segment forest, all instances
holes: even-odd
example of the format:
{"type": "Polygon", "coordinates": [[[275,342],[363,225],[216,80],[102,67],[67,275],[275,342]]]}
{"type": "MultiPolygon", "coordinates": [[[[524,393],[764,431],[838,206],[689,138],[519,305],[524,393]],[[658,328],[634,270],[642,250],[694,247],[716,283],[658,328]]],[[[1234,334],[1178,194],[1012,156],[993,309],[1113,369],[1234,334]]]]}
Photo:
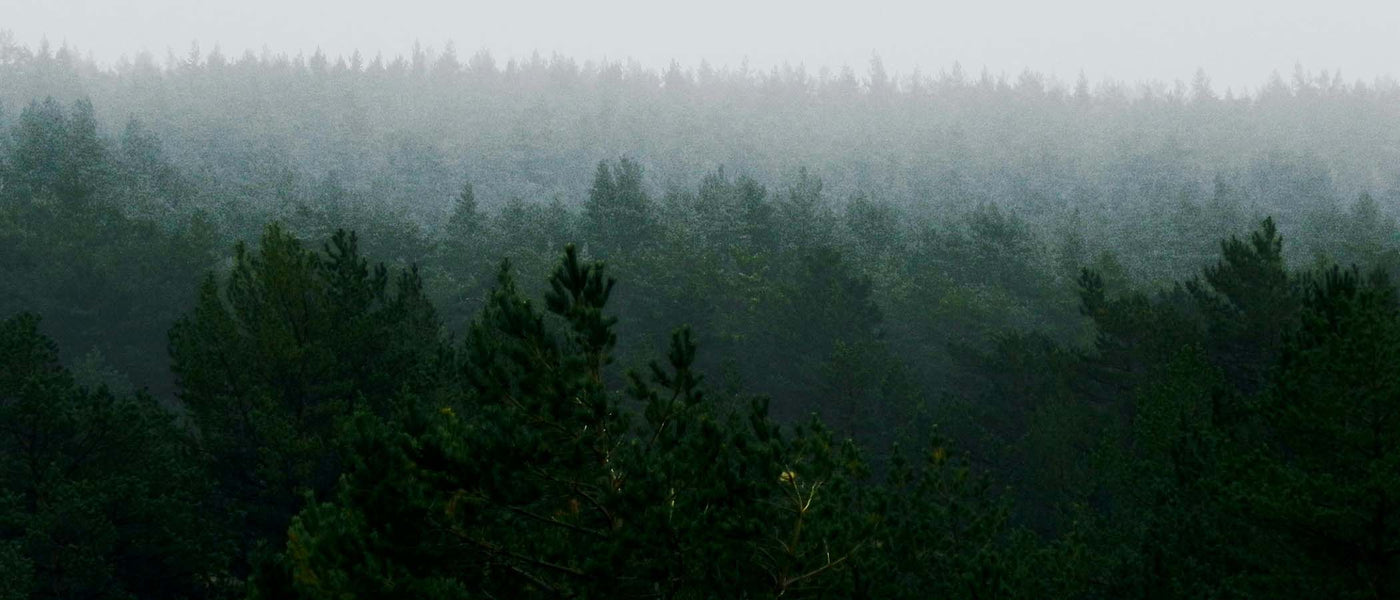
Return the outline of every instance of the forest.
{"type": "Polygon", "coordinates": [[[892,76],[875,57],[863,72],[578,62],[558,55],[499,63],[485,51],[462,59],[451,46],[394,58],[201,51],[101,66],[67,47],[24,47],[0,32],[0,599],[653,598],[1400,598],[1400,83],[1297,70],[1249,92],[1216,91],[1206,73],[1174,85],[946,71],[892,76]]]}

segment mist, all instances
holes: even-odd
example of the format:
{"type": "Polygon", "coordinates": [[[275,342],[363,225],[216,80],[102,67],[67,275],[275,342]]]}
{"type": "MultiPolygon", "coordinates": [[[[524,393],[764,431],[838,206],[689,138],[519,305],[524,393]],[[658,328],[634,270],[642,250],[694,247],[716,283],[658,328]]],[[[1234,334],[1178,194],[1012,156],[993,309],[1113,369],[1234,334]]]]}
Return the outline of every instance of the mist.
{"type": "Polygon", "coordinates": [[[1397,9],[1296,3],[843,5],[778,2],[543,4],[74,2],[0,1],[0,600],[116,599],[593,598],[1169,599],[1400,598],[1400,591],[1400,92],[1392,67],[1397,9]]]}
{"type": "Polygon", "coordinates": [[[1280,1],[1145,3],[1097,1],[1043,2],[914,3],[883,0],[864,4],[718,1],[697,5],[629,1],[592,3],[554,2],[276,2],[269,0],[188,3],[171,0],[5,0],[0,28],[11,30],[19,42],[35,47],[44,38],[55,46],[66,43],[108,65],[147,51],[162,60],[168,51],[182,56],[192,44],[236,57],[248,51],[312,55],[318,48],[329,56],[410,55],[415,44],[440,49],[451,43],[464,56],[485,50],[503,61],[557,53],[580,61],[633,60],[659,70],[674,61],[689,69],[706,62],[717,68],[744,65],[761,72],[785,64],[804,65],[811,71],[861,66],[877,54],[894,74],[936,73],[957,63],[970,72],[1014,77],[1027,69],[1072,82],[1081,71],[1094,81],[1188,81],[1203,68],[1221,88],[1241,93],[1263,86],[1271,72],[1290,73],[1297,63],[1312,71],[1341,71],[1350,80],[1372,81],[1395,74],[1390,59],[1399,49],[1392,34],[1400,27],[1400,10],[1384,3],[1280,1]]]}

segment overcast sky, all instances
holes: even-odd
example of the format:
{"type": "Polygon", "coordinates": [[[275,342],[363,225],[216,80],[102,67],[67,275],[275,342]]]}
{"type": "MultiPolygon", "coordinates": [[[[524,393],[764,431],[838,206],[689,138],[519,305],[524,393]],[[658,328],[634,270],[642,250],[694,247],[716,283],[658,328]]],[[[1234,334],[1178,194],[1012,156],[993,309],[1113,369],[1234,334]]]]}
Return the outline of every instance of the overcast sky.
{"type": "Polygon", "coordinates": [[[659,67],[674,59],[685,65],[748,63],[763,70],[785,61],[810,67],[851,65],[863,73],[872,53],[880,55],[889,70],[906,74],[917,66],[932,74],[959,61],[970,73],[988,69],[1013,76],[1028,67],[1071,82],[1082,69],[1092,80],[1189,80],[1198,67],[1204,68],[1218,87],[1256,88],[1276,69],[1288,78],[1297,62],[1312,71],[1340,69],[1348,81],[1394,74],[1400,54],[1400,1],[1164,0],[966,1],[962,2],[865,0],[839,3],[779,0],[701,0],[686,2],[619,0],[528,1],[324,0],[0,0],[0,30],[9,30],[17,41],[34,46],[44,36],[56,45],[64,41],[107,62],[145,50],[163,58],[169,48],[183,55],[195,40],[207,51],[217,45],[227,56],[264,48],[292,54],[321,48],[333,56],[359,49],[368,56],[406,54],[415,41],[440,49],[450,39],[462,57],[487,48],[500,59],[557,52],[580,59],[631,58],[659,67]]]}

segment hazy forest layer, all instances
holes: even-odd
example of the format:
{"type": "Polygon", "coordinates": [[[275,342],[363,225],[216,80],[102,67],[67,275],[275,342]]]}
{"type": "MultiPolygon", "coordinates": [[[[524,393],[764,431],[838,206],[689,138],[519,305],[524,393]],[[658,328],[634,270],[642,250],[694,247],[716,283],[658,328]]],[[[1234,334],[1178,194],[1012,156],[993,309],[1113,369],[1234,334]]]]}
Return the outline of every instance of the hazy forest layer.
{"type": "Polygon", "coordinates": [[[1029,73],[1012,80],[957,72],[891,79],[874,60],[867,73],[742,72],[579,65],[560,57],[507,64],[426,52],[395,60],[200,55],[98,68],[63,50],[21,48],[0,39],[0,598],[666,597],[1388,598],[1400,596],[1400,378],[1400,301],[1392,281],[1400,274],[1400,86],[1302,73],[1243,97],[1215,93],[1203,75],[1187,86],[1058,84],[1029,73]]]}
{"type": "MultiPolygon", "coordinates": [[[[103,128],[117,135],[132,117],[162,140],[168,157],[198,183],[191,204],[221,213],[248,207],[282,217],[319,183],[330,177],[363,202],[401,214],[431,232],[442,226],[461,183],[469,178],[485,206],[496,207],[513,198],[578,206],[597,162],[626,155],[644,165],[653,193],[690,188],[719,165],[775,188],[790,185],[803,166],[821,177],[837,207],[859,194],[908,212],[913,222],[950,217],[987,203],[1013,210],[1054,237],[1084,231],[1091,250],[1126,248],[1129,239],[1152,246],[1152,252],[1122,252],[1146,277],[1183,276],[1179,255],[1208,259],[1215,238],[1273,213],[1290,235],[1308,212],[1346,208],[1364,191],[1391,207],[1400,196],[1400,86],[1392,81],[1348,82],[1338,73],[1261,74],[1258,92],[1242,96],[1213,90],[1205,73],[1189,84],[1055,82],[1030,72],[1009,76],[948,71],[891,78],[875,59],[866,71],[807,72],[800,67],[760,73],[699,67],[653,72],[623,63],[579,64],[559,56],[498,65],[489,55],[420,52],[408,57],[222,56],[217,51],[159,58],[141,56],[105,71],[62,49],[16,47],[0,39],[0,115],[12,122],[32,99],[91,100],[103,128]],[[1216,226],[1212,233],[1181,229],[1192,219],[1216,226]]],[[[1310,235],[1290,251],[1303,257],[1334,238],[1329,229],[1310,235]]]]}

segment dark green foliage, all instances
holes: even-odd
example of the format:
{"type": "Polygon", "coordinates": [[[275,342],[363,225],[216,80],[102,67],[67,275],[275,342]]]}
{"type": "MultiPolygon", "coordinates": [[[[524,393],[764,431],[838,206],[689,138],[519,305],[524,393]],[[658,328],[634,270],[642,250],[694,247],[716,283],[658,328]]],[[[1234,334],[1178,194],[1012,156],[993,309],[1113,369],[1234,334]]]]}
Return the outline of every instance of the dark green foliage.
{"type": "Polygon", "coordinates": [[[51,97],[41,102],[32,102],[21,115],[14,134],[15,139],[6,180],[14,185],[13,193],[18,197],[33,197],[44,201],[83,204],[109,183],[111,175],[108,158],[110,150],[98,135],[96,119],[91,101],[76,101],[69,112],[51,97]]]}
{"type": "Polygon", "coordinates": [[[1204,270],[1203,281],[1195,280],[1187,283],[1187,289],[1195,299],[1203,315],[1212,340],[1209,350],[1222,365],[1230,382],[1247,394],[1260,390],[1268,366],[1277,359],[1282,337],[1281,325],[1292,320],[1298,306],[1298,297],[1285,265],[1282,253],[1282,240],[1271,217],[1264,220],[1258,231],[1253,232],[1247,241],[1233,237],[1221,243],[1222,261],[1204,270]]]}
{"type": "Polygon", "coordinates": [[[58,205],[19,204],[0,209],[0,244],[8,277],[0,295],[0,306],[10,311],[26,307],[44,311],[54,319],[45,329],[77,356],[89,354],[106,357],[118,372],[165,395],[170,389],[162,343],[157,341],[191,299],[189,279],[211,263],[211,236],[203,224],[196,222],[187,231],[171,234],[153,223],[126,219],[110,207],[96,206],[87,209],[58,205]]]}
{"type": "Polygon", "coordinates": [[[702,179],[695,195],[687,199],[695,219],[685,224],[684,234],[701,237],[706,248],[720,257],[725,257],[732,252],[749,255],[774,251],[776,244],[774,237],[776,227],[774,207],[765,188],[759,182],[748,176],[741,176],[732,181],[722,168],[702,179]]]}
{"type": "Polygon", "coordinates": [[[614,167],[600,161],[586,201],[583,205],[583,217],[590,233],[594,236],[590,241],[599,247],[594,251],[604,255],[633,251],[654,241],[654,224],[651,220],[651,200],[643,188],[641,164],[623,157],[614,167]]]}
{"type": "Polygon", "coordinates": [[[474,190],[470,183],[466,183],[457,197],[447,223],[445,235],[447,245],[462,253],[473,245],[480,243],[478,238],[485,229],[483,221],[484,217],[475,196],[474,190]]]}
{"type": "Polygon", "coordinates": [[[900,216],[889,203],[874,201],[864,196],[857,196],[847,205],[845,217],[846,224],[860,254],[870,260],[882,258],[900,238],[900,216]]]}
{"type": "MultiPolygon", "coordinates": [[[[113,382],[125,379],[149,386],[156,395],[168,396],[171,386],[164,357],[163,334],[191,299],[189,279],[212,264],[216,239],[210,223],[198,215],[181,217],[176,231],[168,223],[126,213],[137,207],[164,201],[139,182],[133,167],[113,158],[108,143],[97,135],[91,104],[78,102],[69,111],[50,99],[27,108],[13,133],[16,142],[9,160],[0,159],[0,270],[6,275],[0,286],[0,315],[31,309],[49,317],[44,328],[67,353],[70,365],[83,355],[95,358],[94,366],[114,373],[113,382]]],[[[155,156],[148,156],[144,169],[170,169],[155,156]]]]}
{"type": "MultiPolygon", "coordinates": [[[[877,63],[865,84],[852,71],[819,83],[779,71],[760,84],[731,74],[669,72],[663,89],[643,71],[536,60],[498,71],[488,56],[436,61],[419,52],[411,62],[345,67],[318,54],[305,62],[258,59],[119,72],[88,84],[100,98],[118,81],[160,110],[24,99],[0,115],[0,315],[37,308],[64,356],[23,316],[2,328],[0,419],[0,442],[0,597],[554,597],[1379,598],[1396,596],[1394,377],[1399,317],[1392,283],[1396,240],[1385,152],[1313,131],[1299,153],[1290,136],[1305,130],[1276,89],[1244,102],[1196,89],[1190,98],[1119,100],[1081,90],[1064,97],[1040,80],[893,84],[877,63]],[[216,115],[189,103],[215,90],[239,98],[235,83],[269,90],[216,115]],[[106,137],[97,110],[146,115],[106,137]],[[1240,226],[1277,212],[1244,237],[1240,226]],[[196,287],[196,273],[228,263],[196,287]]],[[[57,59],[0,54],[0,80],[21,82],[65,72],[57,59]]],[[[1393,104],[1393,92],[1329,90],[1360,113],[1393,104]]]]}
{"type": "Polygon", "coordinates": [[[7,598],[184,598],[217,595],[228,581],[225,566],[230,548],[223,545],[208,482],[191,438],[175,425],[175,419],[147,395],[118,396],[103,388],[94,391],[77,386],[59,362],[55,345],[38,332],[38,318],[24,313],[0,322],[0,587],[7,598]]]}
{"type": "Polygon", "coordinates": [[[1120,431],[1116,449],[1100,461],[1102,494],[1111,499],[1100,534],[1110,580],[1103,591],[1111,597],[1217,597],[1243,594],[1247,597],[1271,597],[1248,578],[1261,562],[1255,555],[1268,555],[1275,540],[1257,526],[1239,518],[1239,508],[1229,491],[1235,448],[1229,444],[1230,431],[1218,413],[1224,389],[1222,372],[1198,348],[1184,347],[1144,379],[1132,395],[1131,417],[1120,431]]]}
{"type": "Polygon", "coordinates": [[[389,423],[362,412],[351,430],[354,462],[332,502],[311,506],[294,521],[280,571],[260,580],[258,597],[376,597],[406,594],[422,597],[823,597],[925,597],[929,583],[968,597],[1007,587],[1006,558],[995,558],[1004,516],[969,479],[967,468],[949,466],[943,445],[932,449],[928,465],[896,467],[887,495],[864,488],[869,477],[853,445],[837,443],[819,424],[785,430],[769,420],[762,400],[741,414],[725,414],[708,401],[693,367],[696,349],[688,329],[673,334],[667,367],[652,363],[650,378],[632,372],[626,401],[602,385],[615,338],[603,312],[612,284],[598,264],[582,263],[571,246],[554,274],[543,315],[518,293],[508,270],[503,269],[496,290],[465,343],[462,388],[442,407],[419,401],[419,413],[389,423]],[[967,573],[973,580],[947,574],[948,568],[967,573]]]}
{"type": "Polygon", "coordinates": [[[1061,347],[1045,335],[1004,335],[988,353],[964,345],[953,349],[961,363],[951,380],[955,389],[967,390],[960,396],[948,396],[931,410],[933,419],[976,458],[998,481],[1009,486],[1007,496],[1015,500],[1018,522],[1041,532],[1055,532],[1067,526],[1067,520],[1077,517],[1064,509],[1090,501],[1096,493],[1103,467],[1096,455],[1112,429],[1109,408],[1085,398],[1085,392],[1096,388],[1086,379],[1092,374],[1079,354],[1061,347]]]}
{"type": "Polygon", "coordinates": [[[392,277],[382,264],[373,267],[359,254],[355,234],[338,231],[319,253],[308,249],[276,225],[270,225],[255,253],[240,243],[226,282],[211,274],[203,282],[195,309],[175,325],[170,334],[170,349],[182,399],[200,429],[202,446],[211,455],[221,494],[247,544],[283,531],[290,516],[300,508],[304,489],[323,494],[330,490],[340,473],[342,460],[334,437],[340,420],[361,409],[385,415],[394,409],[390,401],[397,393],[431,390],[440,361],[437,321],[414,269],[392,277]]]}
{"type": "Polygon", "coordinates": [[[1335,267],[1315,274],[1292,275],[1284,268],[1281,240],[1269,219],[1246,242],[1233,237],[1222,244],[1222,260],[1185,286],[1151,299],[1139,294],[1110,300],[1098,275],[1087,271],[1081,281],[1084,310],[1100,327],[1098,354],[1090,364],[1112,385],[1095,393],[1130,397],[1131,402],[1114,410],[1123,421],[1102,478],[1109,518],[1101,529],[1114,584],[1105,589],[1116,597],[1391,597],[1394,583],[1391,476],[1388,471],[1392,394],[1386,390],[1397,344],[1395,290],[1381,272],[1368,277],[1335,267]]]}
{"type": "Polygon", "coordinates": [[[1262,410],[1271,436],[1250,471],[1255,488],[1245,490],[1250,508],[1299,549],[1301,560],[1293,565],[1299,597],[1391,597],[1398,591],[1396,554],[1400,552],[1400,517],[1394,500],[1400,492],[1400,479],[1393,468],[1400,456],[1398,388],[1393,369],[1400,352],[1400,312],[1394,287],[1381,272],[1363,277],[1358,270],[1333,267],[1306,283],[1300,323],[1286,338],[1275,389],[1262,410]]]}
{"type": "Polygon", "coordinates": [[[800,251],[806,248],[819,247],[830,242],[834,234],[835,218],[823,194],[824,185],[821,179],[804,167],[799,170],[795,180],[788,189],[786,195],[777,203],[777,212],[779,221],[785,224],[784,233],[780,240],[784,249],[789,252],[800,251]]]}

